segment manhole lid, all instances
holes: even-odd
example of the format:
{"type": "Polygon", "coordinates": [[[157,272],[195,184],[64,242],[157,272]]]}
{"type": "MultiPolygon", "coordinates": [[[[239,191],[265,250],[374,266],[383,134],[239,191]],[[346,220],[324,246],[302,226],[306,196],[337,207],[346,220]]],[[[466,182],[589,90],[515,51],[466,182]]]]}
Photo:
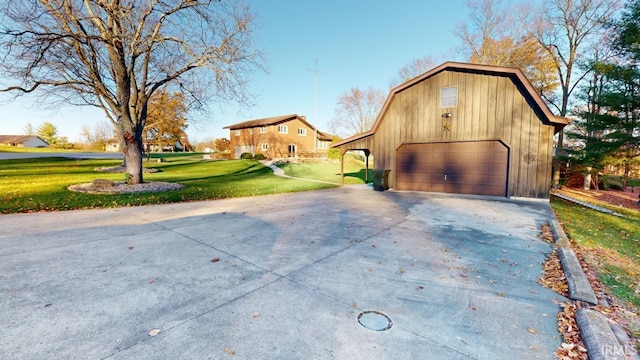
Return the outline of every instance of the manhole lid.
{"type": "Polygon", "coordinates": [[[386,315],[378,311],[368,310],[370,311],[364,311],[359,314],[357,318],[359,323],[364,327],[371,330],[378,331],[385,331],[391,328],[393,324],[391,319],[386,315]]]}

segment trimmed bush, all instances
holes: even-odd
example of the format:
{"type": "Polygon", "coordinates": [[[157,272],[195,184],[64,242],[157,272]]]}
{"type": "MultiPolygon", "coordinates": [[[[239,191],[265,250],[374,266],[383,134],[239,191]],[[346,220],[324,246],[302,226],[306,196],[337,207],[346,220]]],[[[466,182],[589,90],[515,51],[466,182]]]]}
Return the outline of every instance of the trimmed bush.
{"type": "Polygon", "coordinates": [[[622,190],[622,180],[620,177],[614,176],[601,176],[600,179],[602,182],[602,188],[605,190],[622,190]]]}
{"type": "Polygon", "coordinates": [[[253,155],[251,153],[247,152],[241,154],[240,159],[253,159],[253,155]]]}
{"type": "Polygon", "coordinates": [[[265,156],[261,153],[256,153],[253,158],[253,159],[258,160],[264,160],[265,158],[265,156]]]}
{"type": "Polygon", "coordinates": [[[329,159],[340,159],[340,149],[336,148],[330,148],[328,151],[327,155],[329,159]]]}

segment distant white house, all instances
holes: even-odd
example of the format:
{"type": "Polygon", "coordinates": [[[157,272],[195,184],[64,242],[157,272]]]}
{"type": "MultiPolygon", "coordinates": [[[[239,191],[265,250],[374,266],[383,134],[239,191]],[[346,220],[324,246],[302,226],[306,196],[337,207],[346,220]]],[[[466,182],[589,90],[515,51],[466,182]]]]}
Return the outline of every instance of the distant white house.
{"type": "MultiPolygon", "coordinates": [[[[144,143],[143,146],[145,152],[162,152],[185,151],[191,151],[191,148],[187,138],[182,136],[181,140],[177,141],[172,145],[166,146],[160,146],[156,144],[152,144],[144,143]]],[[[112,152],[121,152],[120,144],[117,138],[114,137],[107,140],[105,147],[105,151],[112,152]]]]}
{"type": "Polygon", "coordinates": [[[119,152],[120,150],[120,146],[119,141],[115,138],[112,138],[108,139],[105,145],[105,151],[110,152],[119,152]]]}
{"type": "Polygon", "coordinates": [[[211,153],[215,152],[215,150],[209,147],[207,147],[203,149],[203,152],[206,153],[211,153]]]}
{"type": "Polygon", "coordinates": [[[50,145],[45,141],[39,137],[34,135],[0,135],[0,145],[11,146],[16,147],[39,148],[46,147],[50,145]]]}

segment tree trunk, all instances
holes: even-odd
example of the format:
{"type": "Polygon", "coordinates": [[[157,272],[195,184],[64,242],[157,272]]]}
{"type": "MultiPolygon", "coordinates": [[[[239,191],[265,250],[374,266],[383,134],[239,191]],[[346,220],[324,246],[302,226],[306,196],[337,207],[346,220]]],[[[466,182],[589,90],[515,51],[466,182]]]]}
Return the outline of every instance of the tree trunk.
{"type": "Polygon", "coordinates": [[[553,185],[556,189],[560,187],[560,176],[561,170],[560,170],[562,165],[559,159],[559,155],[560,157],[563,153],[563,130],[560,130],[558,134],[558,139],[554,161],[556,165],[554,169],[553,178],[553,185]]]}
{"type": "Polygon", "coordinates": [[[142,153],[142,144],[140,139],[131,139],[131,142],[127,142],[127,143],[123,150],[123,154],[126,167],[126,172],[131,175],[126,175],[126,179],[127,183],[132,184],[138,184],[143,182],[142,161],[143,158],[142,153]]]}
{"type": "Polygon", "coordinates": [[[622,191],[626,191],[628,178],[629,176],[630,170],[630,166],[628,161],[625,161],[624,166],[624,172],[622,184],[622,191]]]}
{"type": "Polygon", "coordinates": [[[591,172],[592,168],[587,166],[583,184],[583,189],[586,190],[590,190],[591,180],[591,172]]]}

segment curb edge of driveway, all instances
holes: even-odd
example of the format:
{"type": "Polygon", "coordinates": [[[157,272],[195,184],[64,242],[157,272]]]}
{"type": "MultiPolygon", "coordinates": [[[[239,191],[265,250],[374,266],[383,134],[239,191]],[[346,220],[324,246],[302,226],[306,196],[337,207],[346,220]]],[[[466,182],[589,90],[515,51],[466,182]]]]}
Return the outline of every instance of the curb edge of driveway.
{"type": "MultiPolygon", "coordinates": [[[[615,335],[608,319],[598,312],[581,307],[576,313],[576,321],[580,330],[582,340],[585,345],[590,360],[611,360],[626,359],[627,346],[629,346],[627,342],[622,343],[615,335]]],[[[558,219],[554,217],[550,223],[555,238],[555,242],[558,247],[558,254],[569,288],[569,298],[575,301],[583,301],[595,305],[599,303],[574,251],[570,247],[569,241],[558,219]]]]}

